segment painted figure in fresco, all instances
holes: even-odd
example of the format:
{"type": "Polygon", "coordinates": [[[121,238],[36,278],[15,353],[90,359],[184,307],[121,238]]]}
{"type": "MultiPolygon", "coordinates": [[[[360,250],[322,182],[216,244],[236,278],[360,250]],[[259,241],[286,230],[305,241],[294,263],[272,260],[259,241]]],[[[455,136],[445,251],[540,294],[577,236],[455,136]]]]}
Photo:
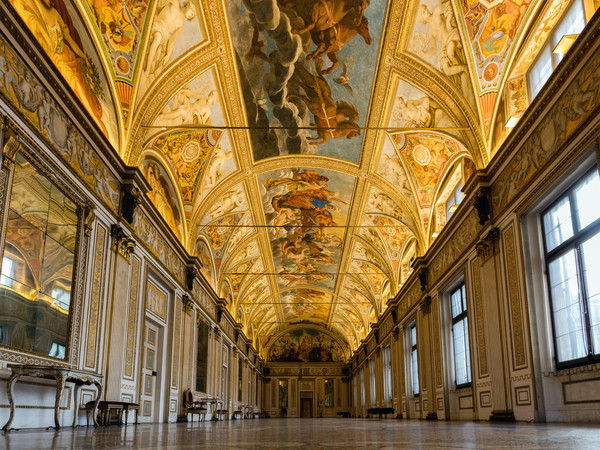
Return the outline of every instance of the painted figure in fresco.
{"type": "Polygon", "coordinates": [[[440,128],[452,126],[452,122],[446,112],[442,109],[438,103],[432,100],[428,96],[424,96],[418,99],[413,99],[405,100],[403,96],[398,96],[394,102],[395,110],[393,116],[393,120],[399,122],[401,127],[414,128],[440,128]]]}
{"type": "Polygon", "coordinates": [[[356,12],[355,21],[356,25],[358,25],[366,7],[370,2],[370,0],[314,0],[306,2],[294,2],[287,0],[279,0],[279,4],[290,9],[294,9],[297,13],[304,20],[305,28],[294,30],[295,33],[300,34],[314,30],[324,31],[332,27],[343,19],[346,15],[352,11],[356,12]]]}
{"type": "Polygon", "coordinates": [[[423,49],[419,52],[426,57],[435,55],[439,45],[438,61],[440,70],[449,77],[456,80],[458,85],[462,90],[464,94],[468,96],[471,91],[469,84],[468,70],[456,21],[453,12],[450,0],[444,0],[431,12],[425,3],[420,5],[417,15],[417,20],[422,23],[428,25],[429,42],[434,43],[428,50],[423,49]]]}
{"type": "Polygon", "coordinates": [[[314,124],[317,128],[317,136],[308,138],[309,141],[316,145],[325,144],[330,138],[343,137],[350,139],[360,135],[360,129],[356,122],[359,118],[356,106],[343,101],[335,102],[332,97],[331,89],[321,70],[323,60],[317,60],[317,71],[312,73],[301,64],[297,64],[293,75],[289,82],[302,88],[306,95],[288,93],[288,99],[297,98],[304,102],[313,115],[314,124]]]}
{"type": "Polygon", "coordinates": [[[352,40],[357,34],[362,37],[367,45],[371,45],[372,41],[369,31],[367,18],[363,16],[359,16],[357,11],[353,10],[340,21],[324,31],[318,32],[311,32],[313,42],[317,45],[317,49],[307,55],[307,59],[318,58],[326,54],[332,63],[332,65],[321,72],[324,74],[330,73],[339,66],[339,62],[337,58],[336,53],[342,49],[344,45],[352,40]]]}
{"type": "Polygon", "coordinates": [[[103,94],[94,68],[83,51],[83,45],[80,37],[71,20],[68,12],[62,0],[11,0],[12,4],[65,79],[85,107],[93,116],[105,135],[108,135],[108,131],[102,120],[102,107],[97,96],[103,94]]]}
{"type": "Polygon", "coordinates": [[[151,77],[155,78],[171,60],[175,43],[183,31],[184,21],[192,21],[196,16],[196,10],[192,0],[184,0],[181,5],[178,0],[159,0],[156,9],[156,13],[150,34],[150,46],[148,52],[147,58],[144,64],[144,69],[151,77]]]}
{"type": "Polygon", "coordinates": [[[145,176],[152,189],[147,194],[161,215],[178,238],[181,239],[181,233],[179,229],[180,220],[173,205],[169,197],[168,189],[166,180],[161,176],[159,167],[154,161],[149,161],[144,165],[145,171],[145,176]]]}
{"type": "Polygon", "coordinates": [[[202,92],[198,92],[189,88],[184,88],[176,94],[171,107],[166,106],[159,115],[157,121],[161,124],[167,126],[176,126],[184,124],[212,125],[210,106],[215,104],[218,99],[217,92],[213,90],[206,95],[202,92]]]}

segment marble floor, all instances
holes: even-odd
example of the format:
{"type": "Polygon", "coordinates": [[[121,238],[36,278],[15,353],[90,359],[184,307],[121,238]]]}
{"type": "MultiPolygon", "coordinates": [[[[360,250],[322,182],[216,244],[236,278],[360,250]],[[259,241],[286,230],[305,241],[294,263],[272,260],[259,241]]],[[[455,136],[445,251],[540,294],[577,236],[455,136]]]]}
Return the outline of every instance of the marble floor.
{"type": "Polygon", "coordinates": [[[180,424],[147,424],[93,428],[64,428],[59,431],[33,430],[14,431],[0,434],[0,447],[8,450],[23,449],[110,449],[122,448],[201,449],[323,449],[327,448],[358,449],[426,448],[431,449],[453,448],[500,449],[518,448],[537,449],[589,449],[600,448],[600,425],[532,424],[499,424],[464,422],[435,422],[412,420],[344,419],[288,419],[262,419],[180,424]]]}

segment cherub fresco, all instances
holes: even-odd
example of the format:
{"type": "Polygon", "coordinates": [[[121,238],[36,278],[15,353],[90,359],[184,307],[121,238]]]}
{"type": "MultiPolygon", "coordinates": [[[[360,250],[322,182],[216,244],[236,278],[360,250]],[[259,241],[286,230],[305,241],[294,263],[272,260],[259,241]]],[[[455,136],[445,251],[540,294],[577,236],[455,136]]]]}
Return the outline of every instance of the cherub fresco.
{"type": "Polygon", "coordinates": [[[241,5],[233,1],[227,3],[242,84],[249,124],[253,129],[251,135],[255,160],[282,154],[319,153],[359,161],[361,119],[366,116],[377,48],[369,48],[379,41],[384,13],[385,4],[370,5],[370,0],[309,0],[301,2],[288,0],[242,0],[241,5]],[[350,139],[352,144],[338,142],[340,137],[350,139]]]}

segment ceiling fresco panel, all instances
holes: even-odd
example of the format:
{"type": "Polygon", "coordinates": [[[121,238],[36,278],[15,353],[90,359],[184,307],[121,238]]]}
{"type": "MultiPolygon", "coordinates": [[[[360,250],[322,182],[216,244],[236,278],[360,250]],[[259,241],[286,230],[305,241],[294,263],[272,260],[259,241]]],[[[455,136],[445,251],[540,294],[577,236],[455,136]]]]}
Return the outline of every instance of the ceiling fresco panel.
{"type": "Polygon", "coordinates": [[[447,76],[465,97],[470,105],[475,106],[475,99],[465,52],[458,26],[454,13],[451,0],[422,0],[413,4],[413,23],[406,46],[406,50],[447,76]]]}
{"type": "Polygon", "coordinates": [[[204,24],[204,15],[200,3],[196,0],[157,0],[153,12],[153,19],[145,35],[146,44],[144,58],[140,70],[138,90],[139,94],[138,100],[142,99],[154,81],[158,79],[172,62],[192,48],[197,46],[205,41],[207,36],[204,24]]]}
{"type": "Polygon", "coordinates": [[[365,126],[386,5],[384,2],[329,0],[292,1],[288,0],[227,1],[229,18],[241,85],[253,147],[254,161],[285,154],[316,154],[332,156],[354,162],[359,162],[362,138],[360,127],[365,126]]]}
{"type": "Polygon", "coordinates": [[[117,2],[110,0],[85,0],[97,27],[112,65],[114,78],[133,84],[134,71],[140,50],[141,38],[147,15],[149,0],[126,0],[117,2]]]}
{"type": "Polygon", "coordinates": [[[289,169],[266,172],[259,176],[263,203],[277,278],[279,288],[314,285],[329,289],[334,289],[347,223],[349,207],[355,187],[355,179],[348,175],[321,169],[289,169]]]}

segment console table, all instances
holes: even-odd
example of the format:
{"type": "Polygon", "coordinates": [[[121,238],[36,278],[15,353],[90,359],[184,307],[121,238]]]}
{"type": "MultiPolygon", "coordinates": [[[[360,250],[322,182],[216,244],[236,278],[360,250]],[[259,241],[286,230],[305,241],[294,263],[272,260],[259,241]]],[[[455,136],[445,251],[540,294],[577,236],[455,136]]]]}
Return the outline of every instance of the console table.
{"type": "Polygon", "coordinates": [[[77,423],[79,404],[78,393],[81,385],[96,385],[98,390],[94,405],[93,416],[94,426],[99,426],[96,417],[97,406],[103,391],[102,376],[94,373],[60,366],[24,365],[10,364],[8,366],[12,372],[7,384],[7,391],[10,408],[10,415],[8,420],[2,429],[4,431],[10,431],[10,426],[13,420],[15,407],[13,396],[13,389],[18,379],[22,376],[36,377],[50,379],[55,379],[57,384],[54,412],[55,429],[60,429],[59,416],[60,399],[66,382],[69,381],[75,384],[74,398],[75,408],[73,423],[74,428],[77,423]]]}

